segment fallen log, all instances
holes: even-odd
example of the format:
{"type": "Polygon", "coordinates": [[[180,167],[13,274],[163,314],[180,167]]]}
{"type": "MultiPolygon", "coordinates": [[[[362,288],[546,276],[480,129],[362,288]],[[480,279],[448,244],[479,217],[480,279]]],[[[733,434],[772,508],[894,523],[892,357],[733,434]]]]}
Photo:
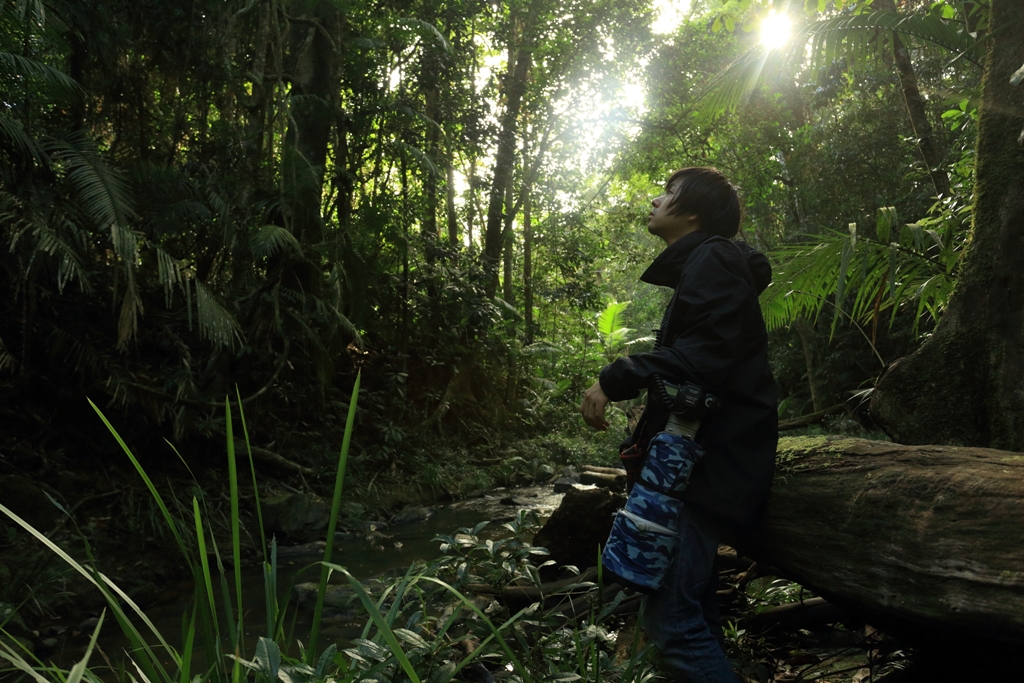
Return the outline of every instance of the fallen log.
{"type": "MultiPolygon", "coordinates": [[[[945,638],[979,639],[1024,644],[1024,454],[989,449],[936,446],[911,446],[841,437],[794,437],[780,439],[778,469],[762,524],[757,532],[736,540],[741,553],[757,561],[761,574],[769,570],[798,582],[855,617],[893,634],[917,641],[945,638]]],[[[597,543],[607,537],[611,509],[622,504],[622,498],[597,491],[569,493],[536,538],[564,563],[584,567],[594,563],[597,543]]]]}
{"type": "Polygon", "coordinates": [[[875,626],[899,635],[980,638],[1024,643],[1024,454],[989,449],[937,446],[912,446],[840,437],[794,437],[780,440],[779,465],[760,534],[742,549],[754,559],[774,565],[780,572],[875,626]]]}
{"type": "Polygon", "coordinates": [[[580,473],[580,484],[587,485],[592,485],[613,490],[624,490],[626,481],[624,472],[620,474],[612,474],[585,470],[580,473]]]}
{"type": "Polygon", "coordinates": [[[811,628],[841,621],[845,618],[845,612],[834,605],[819,597],[815,597],[774,607],[752,615],[740,621],[738,625],[753,633],[761,633],[774,628],[786,630],[793,630],[801,628],[811,628]]]}

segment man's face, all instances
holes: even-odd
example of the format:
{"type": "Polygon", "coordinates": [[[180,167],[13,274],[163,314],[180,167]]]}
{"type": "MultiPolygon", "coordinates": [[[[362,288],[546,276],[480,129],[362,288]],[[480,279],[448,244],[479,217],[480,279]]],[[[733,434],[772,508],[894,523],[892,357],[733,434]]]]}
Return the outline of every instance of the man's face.
{"type": "Polygon", "coordinates": [[[699,229],[699,217],[694,214],[685,214],[680,215],[667,213],[669,205],[679,187],[676,182],[667,186],[665,193],[652,200],[652,209],[649,214],[647,226],[649,233],[664,240],[669,245],[684,236],[699,229]]]}

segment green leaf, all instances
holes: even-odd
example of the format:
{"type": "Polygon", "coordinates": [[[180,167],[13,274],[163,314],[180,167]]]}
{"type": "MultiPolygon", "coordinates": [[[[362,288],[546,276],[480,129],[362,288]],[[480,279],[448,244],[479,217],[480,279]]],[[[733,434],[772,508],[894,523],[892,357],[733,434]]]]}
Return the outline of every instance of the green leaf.
{"type": "Polygon", "coordinates": [[[598,316],[597,328],[600,335],[604,338],[610,338],[618,331],[624,328],[624,311],[628,307],[630,302],[619,302],[611,301],[598,316]]]}
{"type": "Polygon", "coordinates": [[[260,671],[269,679],[270,683],[274,683],[277,681],[280,668],[281,656],[280,650],[276,642],[265,637],[261,636],[258,641],[256,648],[254,660],[258,666],[260,671]]]}
{"type": "Polygon", "coordinates": [[[430,649],[429,643],[418,634],[405,628],[396,628],[394,631],[395,635],[399,638],[416,648],[430,649]]]}
{"type": "Polygon", "coordinates": [[[886,244],[890,243],[890,237],[892,228],[896,223],[896,214],[895,207],[880,207],[877,213],[876,224],[876,233],[879,241],[886,244]]]}

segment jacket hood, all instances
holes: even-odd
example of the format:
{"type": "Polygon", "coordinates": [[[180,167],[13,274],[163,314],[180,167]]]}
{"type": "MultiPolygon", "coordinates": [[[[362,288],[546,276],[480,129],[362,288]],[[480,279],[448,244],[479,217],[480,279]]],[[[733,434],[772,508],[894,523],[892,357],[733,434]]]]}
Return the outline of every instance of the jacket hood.
{"type": "MultiPolygon", "coordinates": [[[[679,281],[684,266],[691,253],[698,247],[714,235],[699,230],[685,236],[664,249],[643,274],[639,280],[654,285],[675,288],[679,281]]],[[[772,272],[771,266],[766,256],[744,242],[730,241],[735,247],[748,268],[758,294],[764,291],[771,282],[772,272]]]]}

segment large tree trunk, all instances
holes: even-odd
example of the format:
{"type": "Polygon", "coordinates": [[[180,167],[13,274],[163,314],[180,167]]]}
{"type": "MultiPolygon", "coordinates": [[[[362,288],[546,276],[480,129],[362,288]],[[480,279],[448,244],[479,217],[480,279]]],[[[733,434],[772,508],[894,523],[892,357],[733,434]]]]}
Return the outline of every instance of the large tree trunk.
{"type": "Polygon", "coordinates": [[[292,99],[290,123],[286,133],[283,163],[283,183],[290,222],[289,228],[303,246],[318,246],[324,239],[324,223],[321,210],[323,181],[330,133],[340,89],[339,53],[335,39],[339,39],[340,14],[330,3],[315,1],[305,5],[306,11],[290,18],[292,99]]]}
{"type": "MultiPolygon", "coordinates": [[[[892,36],[894,60],[911,124],[918,142],[918,146],[927,167],[937,195],[950,197],[951,192],[949,179],[943,165],[943,153],[927,114],[924,98],[921,93],[909,51],[898,33],[893,32],[892,36]]],[[[896,11],[894,0],[877,0],[874,7],[883,10],[896,11]]]]}
{"type": "Polygon", "coordinates": [[[991,25],[1003,28],[991,35],[984,77],[977,152],[976,197],[972,237],[958,282],[947,309],[934,334],[912,355],[893,363],[877,384],[872,401],[872,413],[894,440],[904,443],[943,443],[1024,450],[1024,289],[1024,152],[1018,140],[1024,121],[1021,90],[1010,85],[1010,77],[1020,66],[1024,52],[1024,4],[1018,0],[993,0],[991,25]]]}
{"type": "Polygon", "coordinates": [[[966,636],[1024,643],[1024,455],[991,449],[901,445],[840,437],[797,437],[780,440],[779,465],[761,532],[748,553],[886,631],[923,637],[966,636]]]}
{"type": "Polygon", "coordinates": [[[485,290],[488,297],[493,297],[497,291],[500,259],[504,242],[504,227],[505,217],[510,208],[505,206],[506,188],[512,177],[516,150],[519,113],[523,96],[526,90],[527,79],[532,62],[532,53],[529,47],[521,44],[517,37],[523,34],[514,15],[510,20],[512,24],[510,33],[508,69],[504,81],[505,110],[503,114],[498,137],[493,176],[491,182],[486,221],[483,237],[483,261],[486,275],[485,290]]]}

